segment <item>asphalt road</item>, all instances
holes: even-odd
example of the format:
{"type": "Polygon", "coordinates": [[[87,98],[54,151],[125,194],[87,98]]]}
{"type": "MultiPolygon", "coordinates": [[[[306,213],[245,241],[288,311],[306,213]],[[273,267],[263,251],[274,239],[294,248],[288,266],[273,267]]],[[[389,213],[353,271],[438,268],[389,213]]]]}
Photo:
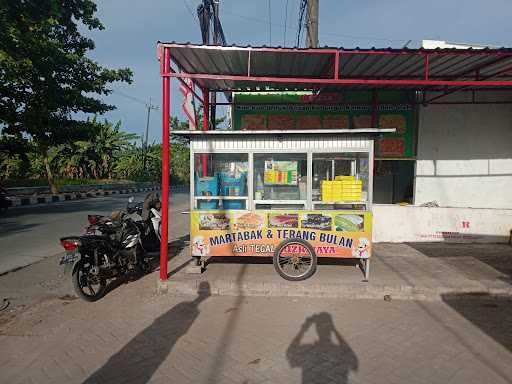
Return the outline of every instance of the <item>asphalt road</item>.
{"type": "MultiPolygon", "coordinates": [[[[125,208],[129,195],[113,195],[113,196],[32,206],[19,207],[11,209],[5,214],[0,217],[0,274],[29,265],[46,258],[63,252],[59,242],[59,238],[67,235],[82,234],[87,223],[87,214],[91,213],[102,214],[108,214],[115,210],[125,208]]],[[[176,193],[171,195],[171,215],[178,214],[188,209],[188,193],[176,193]]],[[[181,236],[187,232],[188,228],[172,226],[172,216],[169,237],[181,236]]],[[[133,195],[136,200],[143,200],[147,193],[138,193],[133,195]]]]}

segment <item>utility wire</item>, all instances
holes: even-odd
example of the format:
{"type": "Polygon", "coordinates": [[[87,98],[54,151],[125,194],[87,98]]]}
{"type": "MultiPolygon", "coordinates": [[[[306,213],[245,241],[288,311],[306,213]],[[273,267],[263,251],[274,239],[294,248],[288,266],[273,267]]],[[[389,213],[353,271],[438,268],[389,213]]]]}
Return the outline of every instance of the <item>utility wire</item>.
{"type": "Polygon", "coordinates": [[[297,38],[296,47],[300,47],[300,41],[303,23],[304,13],[307,6],[308,1],[306,0],[302,0],[300,5],[299,12],[298,30],[297,34],[297,38]]]}
{"type": "Polygon", "coordinates": [[[284,33],[283,46],[286,47],[286,37],[287,25],[288,7],[288,0],[286,0],[285,7],[285,16],[284,29],[284,33]]]}
{"type": "MultiPolygon", "coordinates": [[[[373,40],[393,42],[398,42],[403,43],[409,40],[408,38],[398,39],[379,37],[368,36],[354,35],[341,34],[332,32],[319,31],[319,35],[324,36],[330,36],[342,38],[347,38],[357,40],[373,40]]],[[[239,18],[250,21],[262,24],[268,25],[269,21],[268,19],[242,15],[229,11],[223,10],[224,14],[239,18]]],[[[287,25],[285,29],[297,32],[299,27],[287,25]]],[[[276,23],[272,23],[273,27],[285,28],[284,24],[276,23]]],[[[421,42],[421,40],[411,40],[414,42],[421,42]]]]}
{"type": "Polygon", "coordinates": [[[131,100],[144,105],[147,107],[151,107],[153,109],[154,106],[150,103],[148,105],[148,102],[138,98],[124,93],[118,90],[112,90],[112,92],[131,100]]]}
{"type": "MultiPolygon", "coordinates": [[[[306,10],[306,16],[304,21],[303,30],[303,46],[306,48],[311,48],[307,45],[309,38],[308,40],[309,31],[309,27],[310,17],[309,10],[306,10]]],[[[306,8],[308,5],[306,0],[306,2],[306,8]]]]}
{"type": "Polygon", "coordinates": [[[187,0],[183,0],[183,2],[187,10],[194,20],[194,23],[198,23],[198,19],[197,18],[194,14],[187,0]]]}
{"type": "Polygon", "coordinates": [[[271,0],[268,0],[268,5],[269,23],[269,45],[272,46],[272,29],[271,12],[271,0]]]}

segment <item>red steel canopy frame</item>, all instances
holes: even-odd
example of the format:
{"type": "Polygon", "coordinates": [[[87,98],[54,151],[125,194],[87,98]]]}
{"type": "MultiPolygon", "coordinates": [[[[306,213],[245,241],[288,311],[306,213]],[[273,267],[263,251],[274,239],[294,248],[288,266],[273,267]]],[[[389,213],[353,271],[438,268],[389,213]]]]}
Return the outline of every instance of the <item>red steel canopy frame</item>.
{"type": "MultiPolygon", "coordinates": [[[[175,77],[188,88],[183,78],[190,78],[202,91],[202,99],[196,92],[192,93],[204,106],[203,130],[208,130],[209,92],[279,91],[288,90],[339,91],[345,90],[372,91],[387,90],[403,90],[421,92],[423,96],[422,104],[426,104],[452,93],[463,91],[512,91],[512,48],[484,49],[368,49],[322,48],[312,49],[257,47],[228,47],[158,42],[158,51],[163,88],[162,143],[162,215],[160,261],[160,280],[167,281],[169,206],[169,146],[170,114],[170,80],[175,77]],[[427,92],[440,94],[427,99],[427,92]]],[[[474,100],[459,103],[478,103],[474,100]]],[[[373,104],[379,103],[375,95],[373,104]]],[[[445,104],[457,103],[452,101],[445,104]]]]}

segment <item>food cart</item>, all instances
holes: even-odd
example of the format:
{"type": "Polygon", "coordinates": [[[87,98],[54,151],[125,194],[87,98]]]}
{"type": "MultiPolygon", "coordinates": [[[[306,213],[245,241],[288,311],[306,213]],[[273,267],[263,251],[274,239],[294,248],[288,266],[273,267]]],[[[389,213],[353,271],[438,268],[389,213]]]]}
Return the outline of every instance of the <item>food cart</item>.
{"type": "Polygon", "coordinates": [[[371,213],[373,162],[373,137],[393,129],[362,128],[364,129],[258,130],[174,131],[173,134],[187,136],[190,141],[190,157],[191,255],[203,266],[207,258],[218,256],[255,256],[272,257],[276,271],[286,280],[304,280],[315,273],[318,257],[358,259],[366,279],[368,279],[372,246],[372,218],[371,213]]]}

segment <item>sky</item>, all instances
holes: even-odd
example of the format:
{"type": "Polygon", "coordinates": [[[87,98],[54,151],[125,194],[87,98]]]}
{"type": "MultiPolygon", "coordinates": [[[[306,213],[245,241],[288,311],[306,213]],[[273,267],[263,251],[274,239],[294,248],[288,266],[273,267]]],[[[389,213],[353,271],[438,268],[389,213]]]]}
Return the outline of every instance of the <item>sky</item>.
{"type": "MultiPolygon", "coordinates": [[[[512,13],[512,0],[422,0],[320,0],[319,13],[319,46],[353,47],[402,47],[410,40],[408,47],[419,47],[422,39],[432,39],[463,43],[483,44],[497,46],[512,46],[512,25],[509,20],[512,13]]],[[[105,26],[103,31],[85,31],[87,35],[95,39],[96,49],[88,54],[102,65],[111,68],[130,67],[134,73],[132,84],[112,84],[113,93],[103,99],[118,108],[102,116],[114,121],[121,120],[125,131],[142,134],[146,126],[147,110],[145,105],[150,99],[160,110],[151,110],[149,134],[149,142],[161,142],[161,81],[156,53],[156,41],[169,41],[201,43],[201,37],[195,9],[201,0],[99,0],[97,15],[105,26]]],[[[300,0],[220,0],[220,17],[228,44],[253,45],[296,46],[298,15],[300,0]]],[[[178,81],[173,79],[171,91],[171,114],[185,119],[181,107],[182,97],[178,90],[178,81]]]]}

